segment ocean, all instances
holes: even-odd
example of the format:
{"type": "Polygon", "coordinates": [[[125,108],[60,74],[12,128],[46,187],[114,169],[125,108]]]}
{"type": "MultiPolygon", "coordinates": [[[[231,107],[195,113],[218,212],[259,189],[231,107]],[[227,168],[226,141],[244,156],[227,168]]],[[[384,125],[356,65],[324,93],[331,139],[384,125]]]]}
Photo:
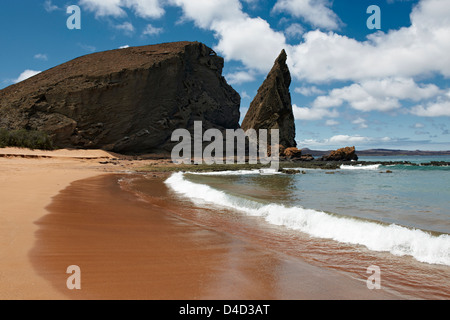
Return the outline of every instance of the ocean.
{"type": "Polygon", "coordinates": [[[166,186],[181,200],[180,205],[192,206],[192,214],[186,218],[206,226],[220,229],[248,239],[256,239],[270,248],[326,268],[330,268],[362,281],[367,279],[369,266],[380,267],[383,289],[399,293],[403,297],[415,299],[450,299],[450,167],[398,165],[384,166],[378,163],[389,161],[408,161],[412,163],[426,163],[432,161],[450,161],[450,156],[435,157],[407,156],[403,157],[361,157],[360,161],[369,161],[368,165],[342,166],[337,170],[305,169],[298,165],[302,173],[293,175],[281,174],[270,169],[207,173],[174,173],[166,181],[166,186]]]}

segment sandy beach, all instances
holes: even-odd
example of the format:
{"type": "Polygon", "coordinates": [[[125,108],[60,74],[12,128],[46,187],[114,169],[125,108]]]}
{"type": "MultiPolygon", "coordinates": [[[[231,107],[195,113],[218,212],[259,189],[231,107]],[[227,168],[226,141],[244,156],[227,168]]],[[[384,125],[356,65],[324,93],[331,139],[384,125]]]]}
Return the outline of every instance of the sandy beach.
{"type": "Polygon", "coordinates": [[[117,156],[101,151],[75,151],[63,150],[51,152],[30,151],[9,148],[0,150],[0,300],[33,299],[152,299],[156,300],[193,299],[398,299],[397,295],[382,291],[368,291],[365,282],[343,275],[335,271],[315,266],[299,259],[266,248],[260,244],[183,219],[177,213],[185,208],[174,205],[164,183],[165,174],[151,174],[153,196],[151,201],[142,201],[132,193],[122,190],[117,182],[121,176],[145,163],[134,161],[109,161],[117,156]],[[81,267],[82,290],[68,290],[66,268],[72,264],[81,267]]]}
{"type": "Polygon", "coordinates": [[[63,150],[51,152],[47,151],[35,151],[13,148],[0,149],[0,276],[0,299],[58,299],[65,298],[64,295],[54,290],[50,284],[42,278],[38,276],[29,259],[29,252],[34,245],[37,228],[35,221],[49,213],[46,208],[51,203],[52,198],[74,181],[98,175],[103,170],[108,170],[98,164],[99,159],[111,158],[112,156],[102,151],[73,151],[63,150]]]}

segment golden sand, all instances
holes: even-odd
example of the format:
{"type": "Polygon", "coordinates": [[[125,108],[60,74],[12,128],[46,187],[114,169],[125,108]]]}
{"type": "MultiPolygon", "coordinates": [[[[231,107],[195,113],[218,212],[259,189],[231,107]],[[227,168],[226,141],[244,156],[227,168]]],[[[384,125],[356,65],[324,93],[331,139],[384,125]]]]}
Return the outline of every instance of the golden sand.
{"type": "Polygon", "coordinates": [[[282,254],[236,236],[191,222],[176,214],[185,208],[173,205],[160,175],[155,175],[152,187],[153,200],[145,202],[119,187],[116,174],[131,170],[142,163],[127,162],[111,164],[100,164],[104,159],[116,157],[102,151],[68,151],[43,152],[14,149],[0,149],[0,193],[0,299],[246,299],[386,299],[397,298],[386,293],[368,290],[365,283],[331,270],[314,266],[298,258],[282,254]],[[72,264],[81,268],[81,290],[69,290],[66,285],[67,276],[66,270],[72,264]]]}

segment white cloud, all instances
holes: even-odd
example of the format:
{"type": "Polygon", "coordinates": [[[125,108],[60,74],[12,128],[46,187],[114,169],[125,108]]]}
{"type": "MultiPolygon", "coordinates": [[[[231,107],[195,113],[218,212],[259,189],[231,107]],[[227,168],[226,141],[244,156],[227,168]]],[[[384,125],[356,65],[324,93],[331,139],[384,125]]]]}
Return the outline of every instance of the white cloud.
{"type": "Polygon", "coordinates": [[[327,120],[325,123],[326,126],[336,126],[340,124],[338,121],[334,120],[327,120]]]}
{"type": "Polygon", "coordinates": [[[20,74],[18,78],[13,80],[14,83],[17,83],[23,81],[36,75],[42,72],[40,71],[30,70],[28,69],[26,70],[20,74]]]}
{"type": "Polygon", "coordinates": [[[450,7],[447,0],[422,0],[415,8],[411,14],[411,26],[402,28],[398,30],[392,30],[387,33],[379,32],[371,34],[366,41],[360,41],[331,32],[327,33],[317,30],[306,33],[303,37],[304,41],[298,45],[292,46],[288,50],[291,56],[291,71],[295,77],[312,82],[325,82],[335,80],[344,80],[359,81],[376,78],[399,77],[406,78],[437,73],[450,78],[450,41],[447,41],[450,37],[450,7]]]}
{"type": "Polygon", "coordinates": [[[372,139],[367,137],[361,136],[357,136],[341,135],[337,135],[332,137],[328,140],[329,143],[334,144],[348,144],[363,143],[367,142],[371,140],[372,139]]]}
{"type": "Polygon", "coordinates": [[[327,144],[336,145],[366,145],[369,143],[382,143],[380,142],[386,143],[392,141],[391,137],[386,137],[378,138],[356,135],[350,136],[352,135],[336,135],[327,140],[326,141],[327,144]]]}
{"type": "MultiPolygon", "coordinates": [[[[450,7],[447,0],[421,0],[411,13],[411,26],[387,32],[372,33],[366,41],[360,41],[329,31],[314,30],[304,34],[301,42],[296,45],[287,45],[285,33],[274,30],[267,21],[259,17],[252,18],[244,11],[240,0],[80,0],[79,2],[85,9],[95,12],[96,16],[126,16],[126,10],[131,10],[138,16],[148,18],[159,18],[165,14],[164,5],[181,7],[184,21],[193,21],[196,26],[213,32],[218,41],[214,49],[228,60],[240,61],[247,69],[265,73],[270,69],[275,58],[283,48],[287,50],[290,69],[294,78],[312,83],[336,81],[359,81],[397,77],[410,78],[437,73],[450,78],[450,19],[450,7]]],[[[306,20],[313,25],[332,30],[338,28],[340,20],[331,9],[331,0],[278,0],[274,6],[273,11],[286,13],[306,20]]],[[[300,33],[300,24],[294,24],[292,28],[285,31],[287,36],[300,33]]],[[[388,108],[395,108],[395,101],[391,104],[388,108]]],[[[248,4],[257,1],[247,0],[248,4]]]]}
{"type": "Polygon", "coordinates": [[[34,59],[46,61],[48,60],[48,56],[45,54],[39,54],[41,53],[34,55],[34,59]]]}
{"type": "Polygon", "coordinates": [[[240,94],[241,98],[244,99],[251,99],[250,95],[245,91],[242,91],[240,94]]]}
{"type": "Polygon", "coordinates": [[[51,0],[46,0],[43,5],[45,10],[48,12],[52,12],[60,9],[59,7],[53,4],[51,0]]]}
{"type": "Polygon", "coordinates": [[[244,71],[240,71],[229,74],[228,74],[224,77],[226,78],[228,83],[233,85],[237,84],[241,84],[247,82],[251,82],[255,80],[255,77],[252,72],[244,71]]]}
{"type": "Polygon", "coordinates": [[[343,99],[339,96],[341,96],[341,91],[336,91],[342,89],[333,89],[328,96],[321,96],[317,97],[313,103],[313,107],[316,108],[323,108],[340,107],[343,103],[343,99]]]}
{"type": "Polygon", "coordinates": [[[120,46],[119,49],[125,49],[131,47],[128,45],[123,45],[125,46],[120,46]]]}
{"type": "Polygon", "coordinates": [[[352,124],[358,125],[360,129],[364,129],[368,128],[367,121],[368,120],[361,118],[359,118],[351,122],[354,123],[352,124]]]}
{"type": "Polygon", "coordinates": [[[112,16],[117,17],[121,17],[126,16],[126,12],[122,9],[121,5],[122,1],[120,0],[80,0],[79,3],[82,6],[87,10],[95,13],[96,17],[112,16]]]}
{"type": "Polygon", "coordinates": [[[95,12],[96,17],[112,16],[117,17],[123,17],[127,15],[125,9],[132,9],[136,16],[144,18],[159,18],[163,16],[165,12],[159,0],[80,0],[79,2],[81,6],[82,6],[89,11],[95,12]]]}
{"type": "Polygon", "coordinates": [[[162,17],[165,13],[160,0],[122,0],[123,5],[134,10],[135,14],[143,18],[158,18],[162,17]]]}
{"type": "Polygon", "coordinates": [[[323,108],[314,108],[298,107],[297,105],[293,104],[293,112],[295,120],[300,120],[309,121],[320,120],[326,117],[334,118],[339,116],[339,113],[335,110],[331,110],[323,108]]]}
{"type": "Polygon", "coordinates": [[[124,22],[124,23],[114,26],[114,28],[115,28],[122,31],[126,34],[132,34],[135,30],[135,29],[132,23],[128,22],[124,22]]]}
{"type": "Polygon", "coordinates": [[[415,107],[411,110],[411,113],[418,116],[427,117],[433,117],[450,116],[450,100],[446,100],[442,101],[440,98],[439,100],[435,102],[429,103],[425,106],[421,105],[419,105],[415,107]]]}
{"type": "Polygon", "coordinates": [[[341,22],[337,15],[330,9],[331,2],[326,0],[278,0],[273,9],[274,12],[284,12],[289,14],[296,18],[300,18],[315,27],[323,28],[329,30],[333,30],[338,29],[341,22]]]}
{"type": "Polygon", "coordinates": [[[344,102],[348,102],[351,107],[357,110],[366,112],[375,110],[382,111],[388,111],[400,108],[401,105],[397,99],[390,97],[381,97],[379,98],[371,95],[358,84],[354,84],[347,87],[332,90],[328,96],[320,96],[313,102],[313,106],[317,108],[323,108],[340,107],[344,102]]]}
{"type": "Polygon", "coordinates": [[[373,146],[380,146],[392,144],[399,142],[389,137],[371,137],[356,135],[347,135],[343,134],[341,135],[336,135],[330,138],[318,140],[316,139],[306,139],[302,141],[299,141],[299,145],[306,147],[323,148],[331,149],[344,147],[345,146],[373,146]]]}
{"type": "MultiPolygon", "coordinates": [[[[227,60],[241,61],[245,67],[249,70],[265,73],[271,68],[275,59],[286,45],[286,39],[283,32],[273,30],[267,21],[259,17],[253,18],[243,11],[242,3],[238,0],[80,0],[79,4],[85,9],[95,13],[96,17],[112,16],[117,18],[127,16],[126,10],[132,10],[137,16],[155,18],[161,17],[164,13],[164,6],[175,6],[181,8],[183,17],[181,21],[191,21],[199,28],[212,31],[219,42],[213,48],[227,60]]],[[[158,28],[151,27],[146,34],[155,35],[162,31],[158,28]]],[[[256,4],[256,0],[249,3],[256,4]]]]}
{"type": "Polygon", "coordinates": [[[148,24],[144,30],[142,35],[155,36],[163,32],[163,29],[161,28],[155,27],[150,24],[148,24]]]}
{"type": "Polygon", "coordinates": [[[355,146],[358,154],[358,150],[377,148],[402,149],[409,150],[415,150],[419,149],[426,150],[446,150],[448,147],[448,143],[438,143],[427,140],[413,140],[409,138],[385,137],[367,137],[361,136],[341,135],[333,138],[325,139],[306,139],[302,141],[298,141],[298,144],[303,147],[307,147],[313,149],[327,150],[339,148],[346,146],[355,146]]]}
{"type": "Polygon", "coordinates": [[[258,5],[260,0],[241,0],[246,3],[247,3],[248,6],[253,10],[258,8],[258,5]]]}
{"type": "Polygon", "coordinates": [[[265,73],[272,67],[276,57],[280,54],[281,50],[284,46],[285,41],[285,37],[283,33],[273,31],[267,21],[260,18],[241,17],[243,19],[235,20],[229,20],[214,23],[213,27],[219,40],[215,49],[223,54],[225,59],[240,60],[248,68],[265,73]]]}
{"type": "Polygon", "coordinates": [[[242,5],[239,0],[168,0],[173,4],[182,8],[183,12],[184,18],[191,20],[199,27],[203,29],[214,29],[213,24],[219,22],[241,20],[248,16],[242,10],[242,5]]]}
{"type": "MultiPolygon", "coordinates": [[[[147,18],[160,18],[165,14],[164,6],[175,6],[182,9],[182,22],[191,21],[199,28],[213,32],[217,40],[214,49],[227,60],[241,61],[245,69],[226,76],[232,85],[255,80],[255,75],[268,73],[281,49],[286,49],[292,77],[305,83],[329,83],[333,81],[350,81],[354,83],[341,88],[337,88],[326,94],[315,86],[297,88],[296,92],[307,96],[319,95],[310,107],[295,107],[294,112],[298,120],[316,120],[339,116],[337,109],[345,103],[358,111],[389,111],[401,109],[403,100],[416,102],[417,106],[409,111],[414,114],[428,116],[448,115],[448,100],[443,97],[444,93],[434,84],[418,84],[413,79],[425,79],[436,74],[450,78],[450,68],[450,8],[447,0],[421,0],[410,14],[411,26],[385,32],[371,33],[364,42],[330,31],[314,30],[303,34],[299,44],[287,45],[286,37],[300,37],[303,26],[297,23],[292,24],[283,32],[275,31],[266,20],[259,17],[250,17],[243,9],[242,1],[235,0],[79,0],[85,9],[95,12],[97,17],[108,15],[118,17],[126,16],[126,10],[131,10],[137,16],[147,18]],[[427,102],[433,98],[437,100],[433,103],[427,102]]],[[[287,13],[293,17],[299,18],[313,26],[328,30],[337,30],[342,22],[332,10],[330,0],[278,0],[272,9],[274,13],[287,13]]],[[[143,34],[156,35],[164,31],[149,24],[143,34]]],[[[256,5],[258,0],[241,0],[251,5],[256,5]]]]}
{"type": "Polygon", "coordinates": [[[227,60],[235,60],[240,61],[249,69],[256,70],[265,74],[272,66],[274,61],[281,51],[285,47],[286,41],[284,34],[273,30],[267,21],[259,17],[255,18],[251,18],[248,14],[242,11],[242,5],[239,0],[171,0],[171,3],[181,7],[183,11],[184,20],[191,20],[200,28],[213,31],[219,43],[213,48],[218,52],[227,60]]]}
{"type": "Polygon", "coordinates": [[[297,23],[293,23],[287,28],[286,28],[284,33],[285,33],[287,37],[295,39],[296,38],[302,38],[300,37],[304,34],[305,30],[303,26],[297,23]]]}
{"type": "Polygon", "coordinates": [[[419,85],[412,79],[399,78],[384,78],[386,79],[366,80],[346,87],[334,89],[325,96],[318,96],[312,105],[317,108],[325,108],[338,107],[346,102],[353,108],[357,110],[366,112],[371,111],[390,111],[401,107],[400,100],[405,100],[418,101],[434,97],[442,92],[435,84],[419,85]]]}
{"type": "Polygon", "coordinates": [[[324,93],[326,92],[320,89],[315,86],[311,86],[307,87],[308,86],[302,86],[304,87],[299,87],[294,89],[294,92],[301,94],[305,96],[319,95],[324,93]]]}

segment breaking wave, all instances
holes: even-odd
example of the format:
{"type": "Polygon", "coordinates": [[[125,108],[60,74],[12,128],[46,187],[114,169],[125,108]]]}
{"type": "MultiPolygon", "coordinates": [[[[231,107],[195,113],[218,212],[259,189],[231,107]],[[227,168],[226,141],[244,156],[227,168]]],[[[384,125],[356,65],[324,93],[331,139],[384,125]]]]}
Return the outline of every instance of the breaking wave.
{"type": "Polygon", "coordinates": [[[353,166],[351,165],[341,165],[340,169],[343,170],[378,170],[381,166],[381,164],[378,164],[374,165],[364,165],[366,166],[360,165],[353,166]]]}
{"type": "Polygon", "coordinates": [[[268,168],[266,169],[261,169],[245,170],[225,171],[205,172],[196,172],[191,174],[200,175],[215,175],[213,176],[220,175],[229,175],[234,176],[239,175],[268,175],[279,174],[281,173],[277,171],[279,170],[273,169],[268,168]]]}
{"type": "Polygon", "coordinates": [[[412,229],[397,225],[386,225],[370,221],[335,215],[301,207],[288,207],[278,204],[265,204],[231,195],[203,184],[194,183],[184,178],[184,173],[175,173],[166,180],[166,184],[175,192],[188,198],[196,204],[202,206],[209,206],[213,205],[223,208],[233,209],[250,216],[260,216],[267,222],[271,224],[284,227],[302,232],[314,237],[334,240],[338,242],[364,246],[373,251],[387,252],[399,256],[413,256],[417,261],[433,264],[450,265],[450,235],[444,234],[437,236],[419,229],[412,229]]]}

